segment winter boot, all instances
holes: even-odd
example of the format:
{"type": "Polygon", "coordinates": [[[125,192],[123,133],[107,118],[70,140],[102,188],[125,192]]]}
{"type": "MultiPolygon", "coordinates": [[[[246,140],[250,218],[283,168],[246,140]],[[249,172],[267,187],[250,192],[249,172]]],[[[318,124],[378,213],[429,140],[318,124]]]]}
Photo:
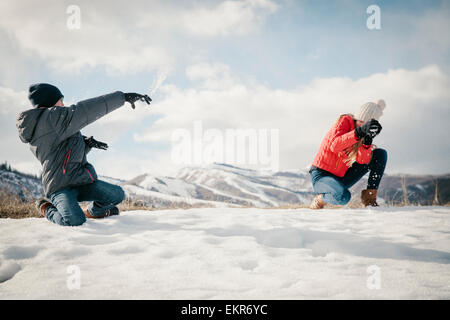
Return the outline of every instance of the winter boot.
{"type": "Polygon", "coordinates": [[[365,189],[367,190],[362,190],[361,195],[361,201],[364,207],[370,206],[374,206],[375,207],[379,206],[376,201],[377,195],[377,190],[375,189],[365,189]]]}
{"type": "Polygon", "coordinates": [[[312,209],[320,209],[324,208],[325,204],[326,204],[322,199],[322,194],[319,194],[315,196],[309,208],[312,209]]]}
{"type": "Polygon", "coordinates": [[[115,206],[107,211],[109,212],[108,216],[120,215],[119,214],[119,208],[118,208],[115,206]]]}
{"type": "Polygon", "coordinates": [[[119,215],[119,210],[115,205],[114,207],[106,211],[104,215],[95,216],[90,214],[87,207],[84,210],[83,208],[84,215],[85,213],[86,218],[92,218],[96,219],[108,217],[108,216],[119,215]]]}
{"type": "Polygon", "coordinates": [[[48,207],[52,205],[52,204],[49,199],[45,198],[40,198],[35,202],[36,208],[43,217],[45,217],[45,214],[48,207]]]}

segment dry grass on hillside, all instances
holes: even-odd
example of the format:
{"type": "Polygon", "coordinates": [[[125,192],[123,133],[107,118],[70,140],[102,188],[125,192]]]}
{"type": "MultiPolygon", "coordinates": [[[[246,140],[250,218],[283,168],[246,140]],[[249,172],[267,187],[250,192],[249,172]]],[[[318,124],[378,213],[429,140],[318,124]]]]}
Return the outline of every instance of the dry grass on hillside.
{"type": "Polygon", "coordinates": [[[4,189],[0,189],[0,218],[7,218],[20,219],[18,218],[42,217],[36,209],[33,202],[25,201],[21,200],[18,196],[12,195],[4,189]]]}
{"type": "MultiPolygon", "coordinates": [[[[16,195],[12,195],[5,189],[0,189],[0,218],[7,218],[18,219],[35,217],[33,218],[43,218],[36,208],[34,201],[24,201],[16,195]]],[[[147,211],[156,210],[179,209],[184,209],[208,207],[207,205],[197,204],[180,203],[158,208],[146,206],[138,202],[134,202],[127,199],[118,206],[121,211],[129,211],[142,210],[147,211]]],[[[79,203],[84,208],[88,203],[79,203]]]]}

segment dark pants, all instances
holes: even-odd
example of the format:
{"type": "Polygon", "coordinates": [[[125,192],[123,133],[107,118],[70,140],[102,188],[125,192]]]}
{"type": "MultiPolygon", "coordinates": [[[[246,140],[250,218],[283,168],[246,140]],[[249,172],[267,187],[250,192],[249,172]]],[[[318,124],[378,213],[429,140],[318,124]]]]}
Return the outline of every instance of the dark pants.
{"type": "Polygon", "coordinates": [[[78,202],[87,201],[93,201],[88,208],[89,213],[93,216],[103,216],[106,211],[119,204],[124,198],[125,194],[123,189],[119,186],[98,180],[92,183],[76,187],[72,187],[60,190],[50,195],[50,199],[53,205],[47,208],[46,213],[46,218],[51,221],[60,225],[69,226],[76,226],[82,224],[87,220],[78,202]]]}
{"type": "Polygon", "coordinates": [[[324,202],[337,205],[344,205],[348,203],[351,197],[350,191],[348,189],[356,183],[369,171],[369,175],[367,189],[377,189],[383,176],[387,160],[387,152],[383,149],[375,149],[372,154],[372,158],[369,164],[360,164],[355,162],[347,171],[344,177],[340,178],[329,172],[315,167],[310,173],[314,190],[318,194],[322,194],[322,198],[324,202]]]}

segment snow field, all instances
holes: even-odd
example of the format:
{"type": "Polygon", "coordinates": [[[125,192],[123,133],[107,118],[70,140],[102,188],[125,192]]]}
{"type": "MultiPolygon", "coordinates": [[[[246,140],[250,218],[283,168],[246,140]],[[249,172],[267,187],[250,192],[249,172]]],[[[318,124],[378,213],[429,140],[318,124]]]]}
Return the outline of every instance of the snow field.
{"type": "Polygon", "coordinates": [[[306,209],[277,210],[249,208],[211,208],[182,210],[132,211],[102,220],[89,220],[80,227],[60,227],[42,219],[0,219],[0,299],[433,299],[450,299],[450,207],[409,207],[404,208],[342,209],[314,211],[306,209]],[[74,278],[80,289],[72,288],[74,278]]]}

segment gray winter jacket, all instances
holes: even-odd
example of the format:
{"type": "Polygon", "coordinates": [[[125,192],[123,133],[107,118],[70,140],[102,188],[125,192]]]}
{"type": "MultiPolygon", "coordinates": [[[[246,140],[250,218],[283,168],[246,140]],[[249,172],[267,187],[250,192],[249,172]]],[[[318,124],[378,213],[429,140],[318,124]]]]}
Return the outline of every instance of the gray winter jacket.
{"type": "Polygon", "coordinates": [[[123,92],[118,91],[113,93],[82,101],[69,107],[35,108],[21,112],[18,116],[16,125],[18,129],[20,139],[25,143],[29,143],[31,150],[43,166],[42,179],[45,195],[48,197],[53,193],[67,187],[76,186],[92,183],[98,178],[93,166],[87,162],[86,155],[89,150],[86,145],[80,130],[96,120],[122,106],[125,102],[123,92]]]}

